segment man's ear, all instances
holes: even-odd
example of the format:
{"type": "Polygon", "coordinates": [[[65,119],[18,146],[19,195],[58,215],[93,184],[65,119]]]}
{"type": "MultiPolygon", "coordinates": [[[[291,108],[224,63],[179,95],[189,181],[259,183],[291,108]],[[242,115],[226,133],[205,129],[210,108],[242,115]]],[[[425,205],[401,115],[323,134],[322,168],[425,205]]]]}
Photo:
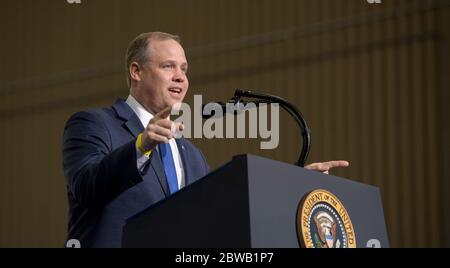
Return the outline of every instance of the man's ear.
{"type": "Polygon", "coordinates": [[[129,67],[129,71],[131,79],[131,80],[140,81],[141,81],[140,73],[141,69],[140,65],[136,62],[132,62],[129,67]]]}

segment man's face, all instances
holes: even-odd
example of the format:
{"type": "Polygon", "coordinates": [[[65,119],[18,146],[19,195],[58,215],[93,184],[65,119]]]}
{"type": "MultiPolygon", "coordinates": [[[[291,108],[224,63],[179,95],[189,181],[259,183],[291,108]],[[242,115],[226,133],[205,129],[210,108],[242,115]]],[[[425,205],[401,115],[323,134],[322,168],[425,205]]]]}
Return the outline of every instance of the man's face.
{"type": "Polygon", "coordinates": [[[155,40],[150,42],[149,51],[150,55],[149,59],[142,67],[140,74],[141,79],[139,89],[139,94],[142,98],[143,103],[149,111],[155,114],[167,107],[179,102],[182,102],[187,92],[189,83],[186,74],[188,66],[184,51],[180,44],[174,40],[167,40],[161,41],[155,40]]]}

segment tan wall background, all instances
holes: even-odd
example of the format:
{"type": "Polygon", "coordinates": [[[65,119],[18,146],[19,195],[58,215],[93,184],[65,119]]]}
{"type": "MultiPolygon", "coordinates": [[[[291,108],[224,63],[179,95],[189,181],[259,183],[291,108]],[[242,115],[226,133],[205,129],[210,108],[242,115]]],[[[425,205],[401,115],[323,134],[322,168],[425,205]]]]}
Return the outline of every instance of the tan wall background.
{"type": "MultiPolygon", "coordinates": [[[[203,101],[228,100],[237,88],[251,89],[274,94],[288,99],[301,109],[312,129],[312,149],[309,162],[344,158],[351,162],[351,168],[332,172],[337,175],[380,187],[391,245],[395,247],[435,247],[448,246],[450,242],[449,162],[449,89],[448,84],[450,1],[414,0],[383,0],[381,4],[368,4],[366,0],[247,0],[168,0],[160,1],[130,0],[82,0],[81,4],[69,4],[64,0],[33,1],[29,0],[2,0],[0,15],[0,241],[0,247],[61,247],[64,243],[67,218],[67,203],[64,178],[61,166],[61,138],[64,123],[73,112],[90,107],[110,105],[118,96],[127,97],[127,91],[123,71],[124,52],[129,41],[141,32],[159,30],[181,35],[190,61],[190,90],[187,102],[192,103],[194,94],[203,94],[203,101]]],[[[206,154],[210,167],[215,168],[229,160],[233,155],[248,152],[291,163],[296,161],[300,144],[296,124],[282,112],[280,147],[270,151],[259,150],[259,140],[193,140],[206,154]]]]}

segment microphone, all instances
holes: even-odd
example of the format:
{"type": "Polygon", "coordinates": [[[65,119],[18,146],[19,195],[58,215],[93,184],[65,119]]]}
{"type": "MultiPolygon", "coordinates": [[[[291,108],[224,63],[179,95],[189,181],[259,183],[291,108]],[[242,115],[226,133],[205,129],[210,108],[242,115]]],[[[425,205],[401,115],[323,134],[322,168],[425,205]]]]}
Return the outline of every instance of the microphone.
{"type": "Polygon", "coordinates": [[[239,112],[254,107],[246,107],[246,104],[252,103],[257,106],[264,103],[264,104],[277,103],[294,118],[300,128],[303,142],[300,155],[296,163],[297,166],[304,167],[310,150],[311,142],[311,130],[308,126],[305,119],[299,110],[291,103],[284,99],[274,95],[247,90],[236,89],[234,96],[228,103],[219,102],[208,106],[208,103],[202,106],[201,114],[203,119],[207,119],[215,116],[215,109],[217,109],[217,105],[222,111],[222,115],[229,110],[226,109],[238,104],[243,104],[243,106],[238,106],[238,109],[233,109],[235,116],[239,112]],[[244,97],[254,99],[253,101],[245,101],[241,99],[244,97]],[[206,116],[204,113],[205,108],[208,108],[206,112],[206,116]]]}

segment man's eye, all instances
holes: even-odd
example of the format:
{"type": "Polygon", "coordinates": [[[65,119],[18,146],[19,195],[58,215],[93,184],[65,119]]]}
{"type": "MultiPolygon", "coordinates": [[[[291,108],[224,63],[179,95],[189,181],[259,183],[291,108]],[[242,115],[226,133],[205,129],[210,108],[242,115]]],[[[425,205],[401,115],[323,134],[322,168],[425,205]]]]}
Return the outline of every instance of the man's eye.
{"type": "Polygon", "coordinates": [[[166,65],[163,65],[163,68],[173,68],[173,65],[168,65],[170,64],[166,65]]]}

